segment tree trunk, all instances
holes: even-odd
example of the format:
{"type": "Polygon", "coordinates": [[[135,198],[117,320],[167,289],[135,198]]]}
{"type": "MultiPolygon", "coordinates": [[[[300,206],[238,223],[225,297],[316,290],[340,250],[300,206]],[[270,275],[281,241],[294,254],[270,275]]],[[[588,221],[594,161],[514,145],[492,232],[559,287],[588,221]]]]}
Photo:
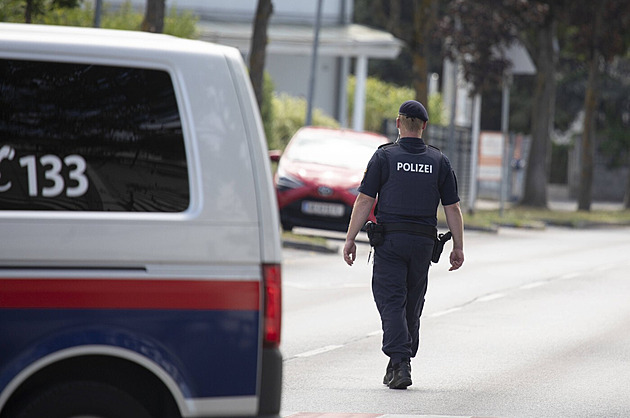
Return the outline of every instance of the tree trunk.
{"type": "Polygon", "coordinates": [[[600,3],[595,3],[596,10],[593,22],[594,26],[592,44],[592,48],[590,56],[591,60],[589,67],[589,71],[584,104],[584,121],[581,141],[580,158],[580,181],[578,193],[578,210],[583,211],[590,211],[592,200],[592,188],[594,165],[593,161],[594,157],[594,146],[596,127],[596,114],[599,91],[598,85],[599,77],[599,63],[601,55],[598,45],[598,40],[603,29],[603,16],[607,1],[600,3]]]}
{"type": "Polygon", "coordinates": [[[255,17],[252,37],[251,42],[249,62],[250,72],[250,77],[259,108],[262,108],[263,98],[263,86],[266,51],[266,47],[268,42],[267,31],[269,19],[273,10],[273,6],[271,0],[259,0],[255,17]]]}
{"type": "Polygon", "coordinates": [[[555,36],[555,18],[550,16],[548,23],[539,29],[536,35],[535,51],[530,51],[537,67],[536,84],[533,101],[531,133],[532,137],[526,172],[525,187],[521,205],[536,207],[547,207],[547,189],[550,141],[550,132],[553,126],[554,120],[556,92],[556,82],[555,75],[558,58],[557,53],[553,45],[555,36]]]}
{"type": "Polygon", "coordinates": [[[26,1],[25,12],[25,23],[32,23],[32,22],[33,0],[28,0],[26,1]]]}
{"type": "Polygon", "coordinates": [[[435,19],[432,15],[432,0],[414,0],[413,5],[414,9],[413,18],[413,27],[412,38],[409,43],[412,60],[412,65],[413,83],[416,99],[428,107],[428,52],[430,45],[429,39],[434,25],[435,19]]]}
{"type": "Polygon", "coordinates": [[[146,10],[144,19],[141,27],[142,31],[157,33],[162,33],[164,29],[165,4],[165,0],[147,0],[146,5],[146,10]]]}
{"type": "Polygon", "coordinates": [[[591,58],[584,105],[584,115],[583,130],[581,139],[580,156],[580,182],[578,192],[578,210],[585,211],[590,211],[592,200],[592,186],[594,167],[594,148],[593,144],[595,139],[596,109],[598,98],[598,92],[599,54],[595,52],[591,58]]]}

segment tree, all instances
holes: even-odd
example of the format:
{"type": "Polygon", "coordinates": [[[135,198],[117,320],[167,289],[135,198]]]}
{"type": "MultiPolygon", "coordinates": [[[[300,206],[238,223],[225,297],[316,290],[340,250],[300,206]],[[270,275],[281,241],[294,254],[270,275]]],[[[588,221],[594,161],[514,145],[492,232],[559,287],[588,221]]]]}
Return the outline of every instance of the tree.
{"type": "Polygon", "coordinates": [[[630,37],[628,33],[630,29],[630,3],[623,0],[604,0],[597,2],[581,0],[569,3],[566,9],[567,20],[572,27],[568,39],[573,53],[582,58],[587,65],[588,75],[584,100],[584,119],[580,151],[580,182],[578,194],[578,210],[589,211],[592,201],[592,187],[594,167],[593,161],[595,148],[596,120],[600,103],[600,82],[605,65],[610,62],[617,56],[624,54],[630,46],[630,37]]]}
{"type": "Polygon", "coordinates": [[[549,176],[550,134],[554,126],[556,99],[556,76],[559,50],[555,47],[556,40],[558,7],[562,7],[562,2],[552,1],[546,2],[536,2],[538,7],[541,12],[538,16],[538,25],[531,29],[522,32],[521,40],[526,47],[537,68],[534,96],[532,107],[531,132],[532,141],[527,166],[524,191],[521,205],[536,207],[546,207],[548,202],[547,191],[547,184],[549,176]]]}
{"type": "Polygon", "coordinates": [[[250,77],[259,108],[262,110],[263,104],[263,92],[264,72],[266,53],[266,48],[268,41],[267,33],[268,23],[273,10],[272,0],[258,0],[258,4],[254,22],[253,32],[251,40],[249,63],[250,77]]]}
{"type": "Polygon", "coordinates": [[[465,78],[472,83],[476,93],[503,82],[503,74],[508,69],[510,64],[498,51],[516,41],[521,42],[527,49],[537,67],[536,84],[533,101],[531,124],[532,142],[528,161],[524,195],[521,203],[528,206],[545,207],[547,203],[546,187],[548,175],[548,160],[551,128],[553,124],[555,104],[555,76],[558,52],[554,46],[556,23],[556,9],[561,6],[562,0],[537,1],[533,0],[490,0],[482,2],[471,0],[453,0],[449,5],[449,12],[442,21],[440,33],[447,41],[447,51],[454,57],[459,56],[464,69],[465,78]]]}
{"type": "Polygon", "coordinates": [[[47,10],[51,10],[57,8],[74,8],[78,7],[81,0],[6,0],[1,2],[0,3],[0,13],[0,17],[6,17],[5,14],[9,15],[13,15],[15,8],[21,8],[20,3],[24,4],[23,9],[23,23],[32,23],[37,16],[44,15],[47,10]]]}
{"type": "MultiPolygon", "coordinates": [[[[607,159],[607,166],[611,168],[630,167],[630,137],[627,133],[630,129],[630,60],[625,58],[616,60],[608,69],[601,82],[602,105],[599,110],[599,120],[603,119],[603,123],[598,124],[601,136],[598,148],[607,159]]],[[[624,193],[624,209],[630,209],[630,169],[626,178],[626,187],[624,193]]]]}
{"type": "Polygon", "coordinates": [[[157,33],[163,33],[164,27],[165,5],[165,0],[147,0],[146,5],[145,16],[141,26],[142,31],[157,33]]]}
{"type": "Polygon", "coordinates": [[[416,99],[423,103],[428,104],[428,87],[427,82],[431,56],[430,49],[433,39],[432,35],[437,23],[440,4],[439,0],[357,0],[355,7],[355,13],[357,17],[357,21],[387,30],[397,38],[403,41],[411,57],[411,63],[412,83],[414,88],[416,99]]]}

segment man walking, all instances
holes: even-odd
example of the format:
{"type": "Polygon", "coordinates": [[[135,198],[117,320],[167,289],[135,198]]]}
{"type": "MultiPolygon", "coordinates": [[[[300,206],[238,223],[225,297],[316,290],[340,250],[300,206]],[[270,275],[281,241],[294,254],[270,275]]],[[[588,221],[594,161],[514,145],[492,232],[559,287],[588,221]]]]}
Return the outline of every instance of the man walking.
{"type": "Polygon", "coordinates": [[[430,265],[437,232],[437,209],[440,201],[444,207],[447,223],[453,237],[453,246],[450,256],[450,271],[459,269],[464,262],[463,243],[463,222],[459,201],[456,178],[449,161],[437,148],[426,145],[421,137],[429,119],[426,109],[421,103],[411,100],[401,104],[396,122],[401,137],[397,142],[380,147],[374,154],[369,162],[354,205],[343,251],[344,260],[351,266],[356,258],[355,238],[365,223],[378,196],[378,202],[376,215],[377,222],[384,235],[384,242],[374,247],[374,259],[372,289],[375,301],[381,317],[383,333],[382,351],[390,358],[383,383],[394,389],[405,389],[412,384],[410,359],[416,355],[418,349],[420,320],[427,288],[428,270],[430,265]]]}

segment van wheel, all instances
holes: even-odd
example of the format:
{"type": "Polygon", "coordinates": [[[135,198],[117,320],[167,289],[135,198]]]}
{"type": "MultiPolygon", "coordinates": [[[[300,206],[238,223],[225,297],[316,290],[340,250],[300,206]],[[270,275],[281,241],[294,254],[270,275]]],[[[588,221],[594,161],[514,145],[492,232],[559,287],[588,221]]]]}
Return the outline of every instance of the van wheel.
{"type": "Polygon", "coordinates": [[[54,418],[152,418],[143,405],[130,395],[110,385],[92,381],[73,381],[58,384],[38,394],[31,397],[15,415],[16,418],[39,418],[43,417],[54,418]]]}

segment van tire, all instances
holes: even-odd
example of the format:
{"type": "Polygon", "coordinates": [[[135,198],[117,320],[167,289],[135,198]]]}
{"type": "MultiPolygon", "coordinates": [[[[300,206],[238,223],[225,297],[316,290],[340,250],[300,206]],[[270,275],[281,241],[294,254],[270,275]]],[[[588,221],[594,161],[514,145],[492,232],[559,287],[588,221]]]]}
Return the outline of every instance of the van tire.
{"type": "Polygon", "coordinates": [[[130,395],[111,385],[93,381],[72,381],[58,384],[28,399],[16,414],[16,418],[67,418],[81,416],[104,418],[152,418],[143,405],[130,395]]]}

